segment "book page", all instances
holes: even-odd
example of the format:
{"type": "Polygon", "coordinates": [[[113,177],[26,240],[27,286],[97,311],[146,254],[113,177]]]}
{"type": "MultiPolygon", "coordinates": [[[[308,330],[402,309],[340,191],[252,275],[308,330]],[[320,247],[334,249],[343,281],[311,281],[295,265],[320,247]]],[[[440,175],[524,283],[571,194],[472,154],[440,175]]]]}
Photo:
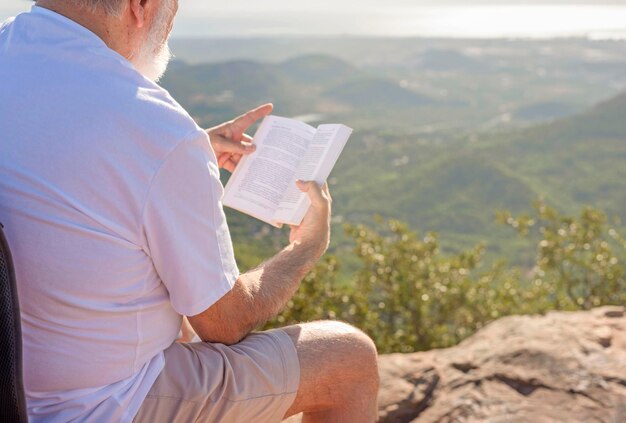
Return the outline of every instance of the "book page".
{"type": "Polygon", "coordinates": [[[274,221],[291,224],[299,224],[311,204],[307,194],[301,192],[295,184],[295,180],[314,180],[321,185],[326,181],[352,131],[351,129],[343,125],[320,125],[308,148],[306,154],[302,159],[292,182],[285,193],[274,215],[274,221]]]}
{"type": "Polygon", "coordinates": [[[257,148],[255,152],[243,158],[226,186],[223,202],[226,205],[273,224],[273,216],[290,184],[295,182],[295,175],[302,159],[308,151],[310,142],[316,132],[315,128],[301,122],[275,116],[268,116],[263,121],[254,138],[254,142],[257,148]]]}

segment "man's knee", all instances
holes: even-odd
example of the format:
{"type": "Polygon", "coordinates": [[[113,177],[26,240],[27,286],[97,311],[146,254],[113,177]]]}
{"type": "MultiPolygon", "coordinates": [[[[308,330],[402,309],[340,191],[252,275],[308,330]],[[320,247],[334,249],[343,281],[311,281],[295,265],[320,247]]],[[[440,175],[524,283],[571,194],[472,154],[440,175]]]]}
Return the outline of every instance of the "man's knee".
{"type": "Polygon", "coordinates": [[[351,362],[360,363],[360,366],[366,366],[377,365],[377,350],[373,341],[369,336],[359,329],[346,323],[335,321],[321,321],[315,323],[319,324],[319,330],[324,333],[330,334],[328,341],[332,347],[337,349],[344,353],[346,358],[351,362]]]}
{"type": "Polygon", "coordinates": [[[375,344],[370,337],[359,329],[347,323],[336,321],[324,320],[326,321],[316,321],[283,328],[297,346],[303,342],[326,343],[330,343],[333,347],[341,349],[352,349],[352,352],[362,354],[367,357],[373,359],[377,359],[377,352],[375,344]]]}
{"type": "Polygon", "coordinates": [[[287,415],[303,412],[355,407],[362,411],[371,408],[375,412],[379,382],[376,347],[371,339],[361,331],[345,323],[332,321],[319,321],[290,326],[283,329],[290,337],[296,348],[300,362],[300,385],[296,399],[287,415]]]}
{"type": "Polygon", "coordinates": [[[335,377],[340,375],[345,382],[355,382],[360,384],[362,389],[369,385],[374,391],[378,389],[379,379],[378,374],[376,346],[370,337],[360,330],[346,323],[335,321],[319,321],[293,326],[285,329],[304,359],[317,361],[321,372],[323,368],[335,377]]]}
{"type": "Polygon", "coordinates": [[[373,391],[377,391],[379,386],[378,359],[377,349],[372,339],[362,331],[357,328],[342,322],[323,322],[331,328],[335,328],[339,339],[336,343],[341,345],[342,354],[341,361],[341,366],[345,369],[344,377],[351,377],[359,385],[359,389],[365,389],[369,386],[373,391]],[[353,373],[347,376],[345,373],[353,373]]]}

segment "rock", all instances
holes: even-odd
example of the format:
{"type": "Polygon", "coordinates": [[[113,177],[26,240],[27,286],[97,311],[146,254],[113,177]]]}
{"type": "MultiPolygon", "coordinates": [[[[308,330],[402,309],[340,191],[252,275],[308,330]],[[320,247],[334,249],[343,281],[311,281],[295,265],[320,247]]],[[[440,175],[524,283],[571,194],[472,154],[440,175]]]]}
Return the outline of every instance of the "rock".
{"type": "Polygon", "coordinates": [[[410,421],[428,407],[440,378],[434,367],[428,363],[422,362],[415,355],[407,355],[398,354],[387,356],[388,360],[380,361],[380,373],[386,376],[381,381],[381,387],[379,395],[379,405],[380,415],[387,422],[399,422],[410,421]]]}
{"type": "Polygon", "coordinates": [[[512,316],[495,321],[457,346],[451,348],[410,354],[395,354],[380,356],[381,387],[379,395],[380,423],[429,422],[451,423],[456,422],[520,423],[567,422],[591,422],[626,423],[626,317],[623,307],[605,307],[585,312],[553,312],[543,316],[512,316]]]}

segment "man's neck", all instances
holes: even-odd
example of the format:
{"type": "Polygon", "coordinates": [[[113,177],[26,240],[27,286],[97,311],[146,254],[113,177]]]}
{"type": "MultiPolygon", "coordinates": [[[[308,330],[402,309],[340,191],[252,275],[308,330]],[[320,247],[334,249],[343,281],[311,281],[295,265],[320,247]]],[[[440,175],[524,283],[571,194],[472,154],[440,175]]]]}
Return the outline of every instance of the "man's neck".
{"type": "Polygon", "coordinates": [[[129,26],[124,22],[124,18],[111,17],[100,11],[94,12],[76,6],[70,2],[55,0],[37,0],[37,6],[51,10],[70,19],[91,31],[104,41],[107,46],[128,59],[130,59],[132,50],[129,45],[129,26]]]}

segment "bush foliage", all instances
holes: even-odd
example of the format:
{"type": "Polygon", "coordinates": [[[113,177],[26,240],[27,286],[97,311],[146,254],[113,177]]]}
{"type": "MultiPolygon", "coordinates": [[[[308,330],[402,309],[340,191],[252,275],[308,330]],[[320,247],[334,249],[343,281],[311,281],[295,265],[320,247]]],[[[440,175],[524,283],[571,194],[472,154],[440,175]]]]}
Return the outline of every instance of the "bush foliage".
{"type": "Polygon", "coordinates": [[[356,244],[354,250],[361,263],[352,284],[337,285],[339,263],[333,255],[327,255],[306,277],[297,293],[280,315],[266,326],[273,327],[319,319],[339,319],[353,324],[368,333],[375,341],[381,353],[417,351],[454,345],[494,319],[511,314],[542,313],[552,309],[566,310],[585,309],[606,304],[624,304],[626,300],[626,272],[624,265],[626,242],[601,211],[585,208],[579,217],[561,215],[554,209],[539,201],[533,214],[516,217],[507,212],[498,213],[499,220],[536,245],[537,251],[535,263],[525,269],[511,267],[503,260],[487,267],[483,263],[484,246],[480,245],[459,254],[449,255],[441,253],[437,234],[429,233],[421,237],[399,221],[378,219],[376,228],[348,225],[346,231],[356,244]]]}

